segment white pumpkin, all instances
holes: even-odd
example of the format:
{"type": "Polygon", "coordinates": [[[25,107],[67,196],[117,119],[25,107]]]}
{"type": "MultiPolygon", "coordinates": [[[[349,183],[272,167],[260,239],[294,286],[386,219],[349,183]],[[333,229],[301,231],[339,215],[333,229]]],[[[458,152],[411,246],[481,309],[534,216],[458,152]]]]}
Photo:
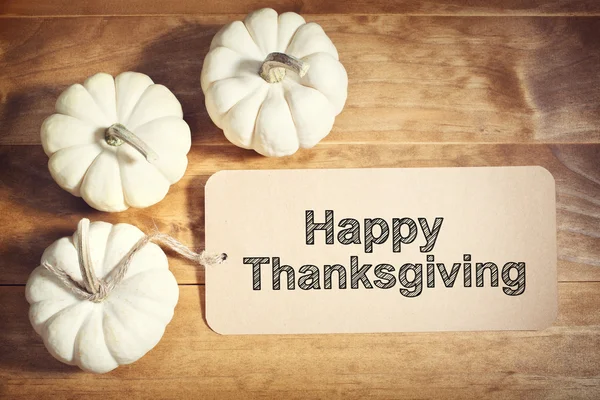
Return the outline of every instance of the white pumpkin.
{"type": "MultiPolygon", "coordinates": [[[[26,297],[31,306],[29,312],[30,320],[36,332],[41,336],[48,351],[57,359],[67,364],[76,365],[84,370],[97,373],[107,372],[121,365],[131,363],[139,359],[158,343],[173,315],[179,292],[175,278],[169,270],[166,255],[156,244],[147,243],[134,255],[123,279],[102,301],[96,302],[81,298],[63,284],[57,276],[42,266],[37,267],[31,274],[26,287],[26,297]]],[[[83,287],[85,271],[79,261],[79,257],[85,258],[84,250],[89,256],[89,267],[96,279],[104,279],[144,235],[137,227],[127,224],[111,224],[103,222],[95,222],[90,225],[88,220],[81,220],[78,231],[73,236],[59,239],[46,249],[42,257],[42,265],[46,263],[64,272],[83,287]],[[79,237],[87,242],[90,247],[79,247],[79,237]]]]}
{"type": "Polygon", "coordinates": [[[292,12],[280,14],[271,9],[262,9],[251,13],[243,21],[235,21],[222,28],[213,38],[209,52],[205,58],[201,76],[201,85],[204,93],[207,110],[213,122],[224,131],[226,138],[239,147],[253,149],[264,156],[283,156],[293,154],[299,147],[309,148],[315,145],[331,131],[335,118],[343,109],[347,96],[348,81],[346,71],[338,59],[338,52],[319,24],[306,22],[302,16],[292,12]]]}
{"type": "Polygon", "coordinates": [[[45,119],[41,129],[41,139],[44,150],[49,157],[49,170],[55,181],[64,189],[76,196],[80,196],[95,209],[112,212],[125,210],[130,207],[142,208],[155,204],[164,198],[170,186],[182,178],[187,166],[187,156],[191,143],[190,129],[183,117],[181,105],[171,91],[162,85],[156,84],[146,75],[134,72],[124,72],[115,78],[105,73],[99,73],[87,79],[83,84],[73,84],[61,94],[56,103],[56,113],[45,119]]]}

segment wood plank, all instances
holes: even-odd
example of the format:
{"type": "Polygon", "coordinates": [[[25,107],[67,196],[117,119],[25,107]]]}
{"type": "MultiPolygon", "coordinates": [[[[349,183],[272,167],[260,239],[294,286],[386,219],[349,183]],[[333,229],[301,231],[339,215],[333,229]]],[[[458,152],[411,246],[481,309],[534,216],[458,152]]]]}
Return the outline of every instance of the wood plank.
{"type": "MultiPolygon", "coordinates": [[[[215,146],[194,146],[189,157],[190,163],[184,179],[174,186],[164,201],[150,208],[138,210],[132,209],[122,213],[102,213],[91,209],[81,200],[70,195],[55,184],[47,170],[47,159],[40,146],[0,146],[0,224],[3,228],[0,232],[0,284],[24,284],[31,270],[38,264],[44,248],[60,237],[72,234],[79,219],[83,217],[111,222],[126,222],[135,224],[148,233],[156,226],[161,230],[198,249],[204,247],[204,185],[210,174],[223,169],[336,168],[416,167],[434,167],[540,165],[548,169],[556,178],[559,272],[559,281],[600,281],[600,145],[470,144],[422,144],[342,145],[322,144],[313,149],[300,151],[294,156],[281,159],[269,159],[231,145],[215,146]]],[[[171,267],[179,283],[204,283],[204,273],[176,257],[171,257],[171,267]]]]}
{"type": "MultiPolygon", "coordinates": [[[[597,78],[597,68],[600,62],[600,18],[476,17],[414,17],[398,15],[349,16],[341,15],[310,15],[307,20],[319,22],[335,43],[349,75],[349,96],[345,110],[337,119],[332,133],[325,139],[325,143],[407,143],[443,142],[460,143],[486,142],[511,143],[600,142],[600,121],[597,108],[600,101],[600,82],[597,78]]],[[[100,71],[116,74],[128,70],[140,71],[172,89],[182,103],[186,120],[192,128],[194,144],[227,144],[220,130],[213,125],[205,110],[199,79],[203,60],[214,33],[234,16],[209,16],[46,18],[3,18],[0,27],[0,144],[38,144],[40,127],[44,118],[53,113],[55,100],[66,87],[100,71]]]]}
{"type": "Polygon", "coordinates": [[[384,398],[515,398],[541,399],[554,398],[598,398],[600,375],[597,362],[600,356],[600,283],[560,283],[559,288],[559,317],[553,327],[539,332],[472,332],[460,333],[250,336],[221,336],[211,331],[203,321],[204,286],[180,286],[180,298],[174,318],[158,346],[137,362],[101,376],[86,374],[52,359],[29,324],[23,287],[0,287],[0,396],[14,400],[36,398],[76,398],[130,399],[235,398],[337,399],[384,398]]]}
{"type": "Polygon", "coordinates": [[[66,0],[41,1],[29,0],[3,0],[0,4],[0,14],[7,15],[99,15],[172,14],[216,14],[239,13],[245,14],[255,9],[266,7],[274,7],[278,12],[291,11],[307,14],[346,13],[371,14],[380,13],[390,13],[428,15],[520,15],[593,14],[600,13],[600,5],[592,0],[506,0],[500,3],[490,0],[471,1],[467,0],[429,0],[425,1],[403,0],[364,0],[358,1],[344,0],[329,2],[314,0],[305,0],[301,2],[290,0],[267,1],[255,0],[226,0],[217,2],[137,0],[106,0],[101,2],[89,0],[75,2],[66,0]]]}

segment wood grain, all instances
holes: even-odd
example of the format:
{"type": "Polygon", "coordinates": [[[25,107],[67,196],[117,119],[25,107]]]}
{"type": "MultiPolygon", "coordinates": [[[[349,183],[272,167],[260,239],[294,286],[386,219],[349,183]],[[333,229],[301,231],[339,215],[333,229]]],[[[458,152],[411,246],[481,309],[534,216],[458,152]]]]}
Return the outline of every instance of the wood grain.
{"type": "MultiPolygon", "coordinates": [[[[336,45],[349,76],[349,95],[346,108],[337,119],[332,133],[325,139],[325,143],[418,143],[441,142],[551,143],[562,142],[595,143],[600,141],[600,82],[597,71],[600,60],[600,18],[478,17],[410,17],[398,15],[349,16],[345,15],[317,15],[307,19],[321,23],[336,45]]],[[[194,133],[194,144],[227,144],[221,131],[212,124],[205,110],[199,79],[203,61],[215,32],[233,16],[204,16],[51,18],[5,18],[0,25],[0,144],[40,144],[39,131],[42,121],[54,112],[54,104],[61,91],[97,72],[116,74],[129,69],[143,72],[171,89],[181,101],[186,119],[194,133]]]]}
{"type": "Polygon", "coordinates": [[[204,398],[247,398],[323,399],[401,398],[520,398],[537,399],[560,398],[598,398],[600,379],[596,354],[600,341],[600,283],[560,283],[559,288],[559,315],[554,327],[538,332],[495,332],[396,334],[254,336],[221,336],[211,331],[203,320],[204,286],[181,286],[179,303],[174,318],[158,346],[133,365],[125,366],[100,377],[82,373],[75,367],[63,365],[50,356],[28,322],[23,287],[4,287],[0,292],[0,395],[6,399],[53,398],[76,399],[79,392],[89,398],[118,399],[143,399],[159,397],[163,399],[204,398]]]}
{"type": "MultiPolygon", "coordinates": [[[[304,150],[291,157],[280,159],[269,159],[231,145],[215,146],[194,145],[189,156],[189,166],[185,178],[173,187],[163,202],[146,209],[131,209],[123,213],[102,213],[91,209],[81,200],[60,189],[51,178],[46,165],[47,159],[40,146],[0,146],[0,171],[4,171],[0,193],[0,209],[9,211],[0,213],[0,284],[24,284],[30,272],[38,263],[44,248],[60,237],[72,234],[79,219],[83,217],[115,223],[125,221],[136,225],[148,232],[154,229],[154,223],[161,230],[196,248],[204,248],[204,186],[210,174],[223,169],[339,168],[507,166],[514,165],[540,165],[548,169],[556,179],[557,191],[557,214],[560,281],[600,281],[600,145],[472,144],[465,145],[451,144],[356,144],[350,145],[322,144],[311,150],[304,150]]],[[[204,283],[204,273],[183,260],[171,256],[171,267],[179,283],[204,283]]]]}
{"type": "Polygon", "coordinates": [[[150,0],[110,0],[98,1],[88,0],[76,1],[62,0],[46,1],[24,0],[1,0],[0,5],[0,14],[33,16],[38,15],[132,15],[139,14],[148,15],[181,14],[216,14],[247,13],[258,8],[269,7],[275,8],[278,12],[291,11],[306,14],[353,13],[363,14],[390,13],[426,15],[531,15],[596,14],[600,13],[600,4],[593,0],[505,0],[501,2],[490,0],[428,0],[424,1],[408,0],[343,0],[333,1],[305,0],[301,1],[289,0],[266,1],[260,0],[186,1],[168,0],[164,1],[150,0]]]}

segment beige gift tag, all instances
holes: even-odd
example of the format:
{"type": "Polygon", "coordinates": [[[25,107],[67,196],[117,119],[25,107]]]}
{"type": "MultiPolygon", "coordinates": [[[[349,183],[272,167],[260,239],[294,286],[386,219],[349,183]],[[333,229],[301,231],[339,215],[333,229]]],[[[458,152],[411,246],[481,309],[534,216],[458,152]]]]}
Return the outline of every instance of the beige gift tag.
{"type": "Polygon", "coordinates": [[[221,171],[212,176],[206,186],[206,248],[208,252],[226,252],[229,258],[223,263],[206,269],[206,317],[211,329],[223,334],[386,332],[480,330],[524,330],[541,329],[550,326],[557,315],[555,184],[551,174],[540,166],[479,168],[384,169],[221,171]]]}

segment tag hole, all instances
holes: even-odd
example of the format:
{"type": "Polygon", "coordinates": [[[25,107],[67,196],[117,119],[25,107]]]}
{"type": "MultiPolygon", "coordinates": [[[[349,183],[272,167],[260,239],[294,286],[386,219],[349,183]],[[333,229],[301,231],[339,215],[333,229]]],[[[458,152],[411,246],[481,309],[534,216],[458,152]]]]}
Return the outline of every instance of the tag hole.
{"type": "Polygon", "coordinates": [[[228,257],[227,253],[222,253],[221,255],[222,261],[225,261],[228,257]]]}

